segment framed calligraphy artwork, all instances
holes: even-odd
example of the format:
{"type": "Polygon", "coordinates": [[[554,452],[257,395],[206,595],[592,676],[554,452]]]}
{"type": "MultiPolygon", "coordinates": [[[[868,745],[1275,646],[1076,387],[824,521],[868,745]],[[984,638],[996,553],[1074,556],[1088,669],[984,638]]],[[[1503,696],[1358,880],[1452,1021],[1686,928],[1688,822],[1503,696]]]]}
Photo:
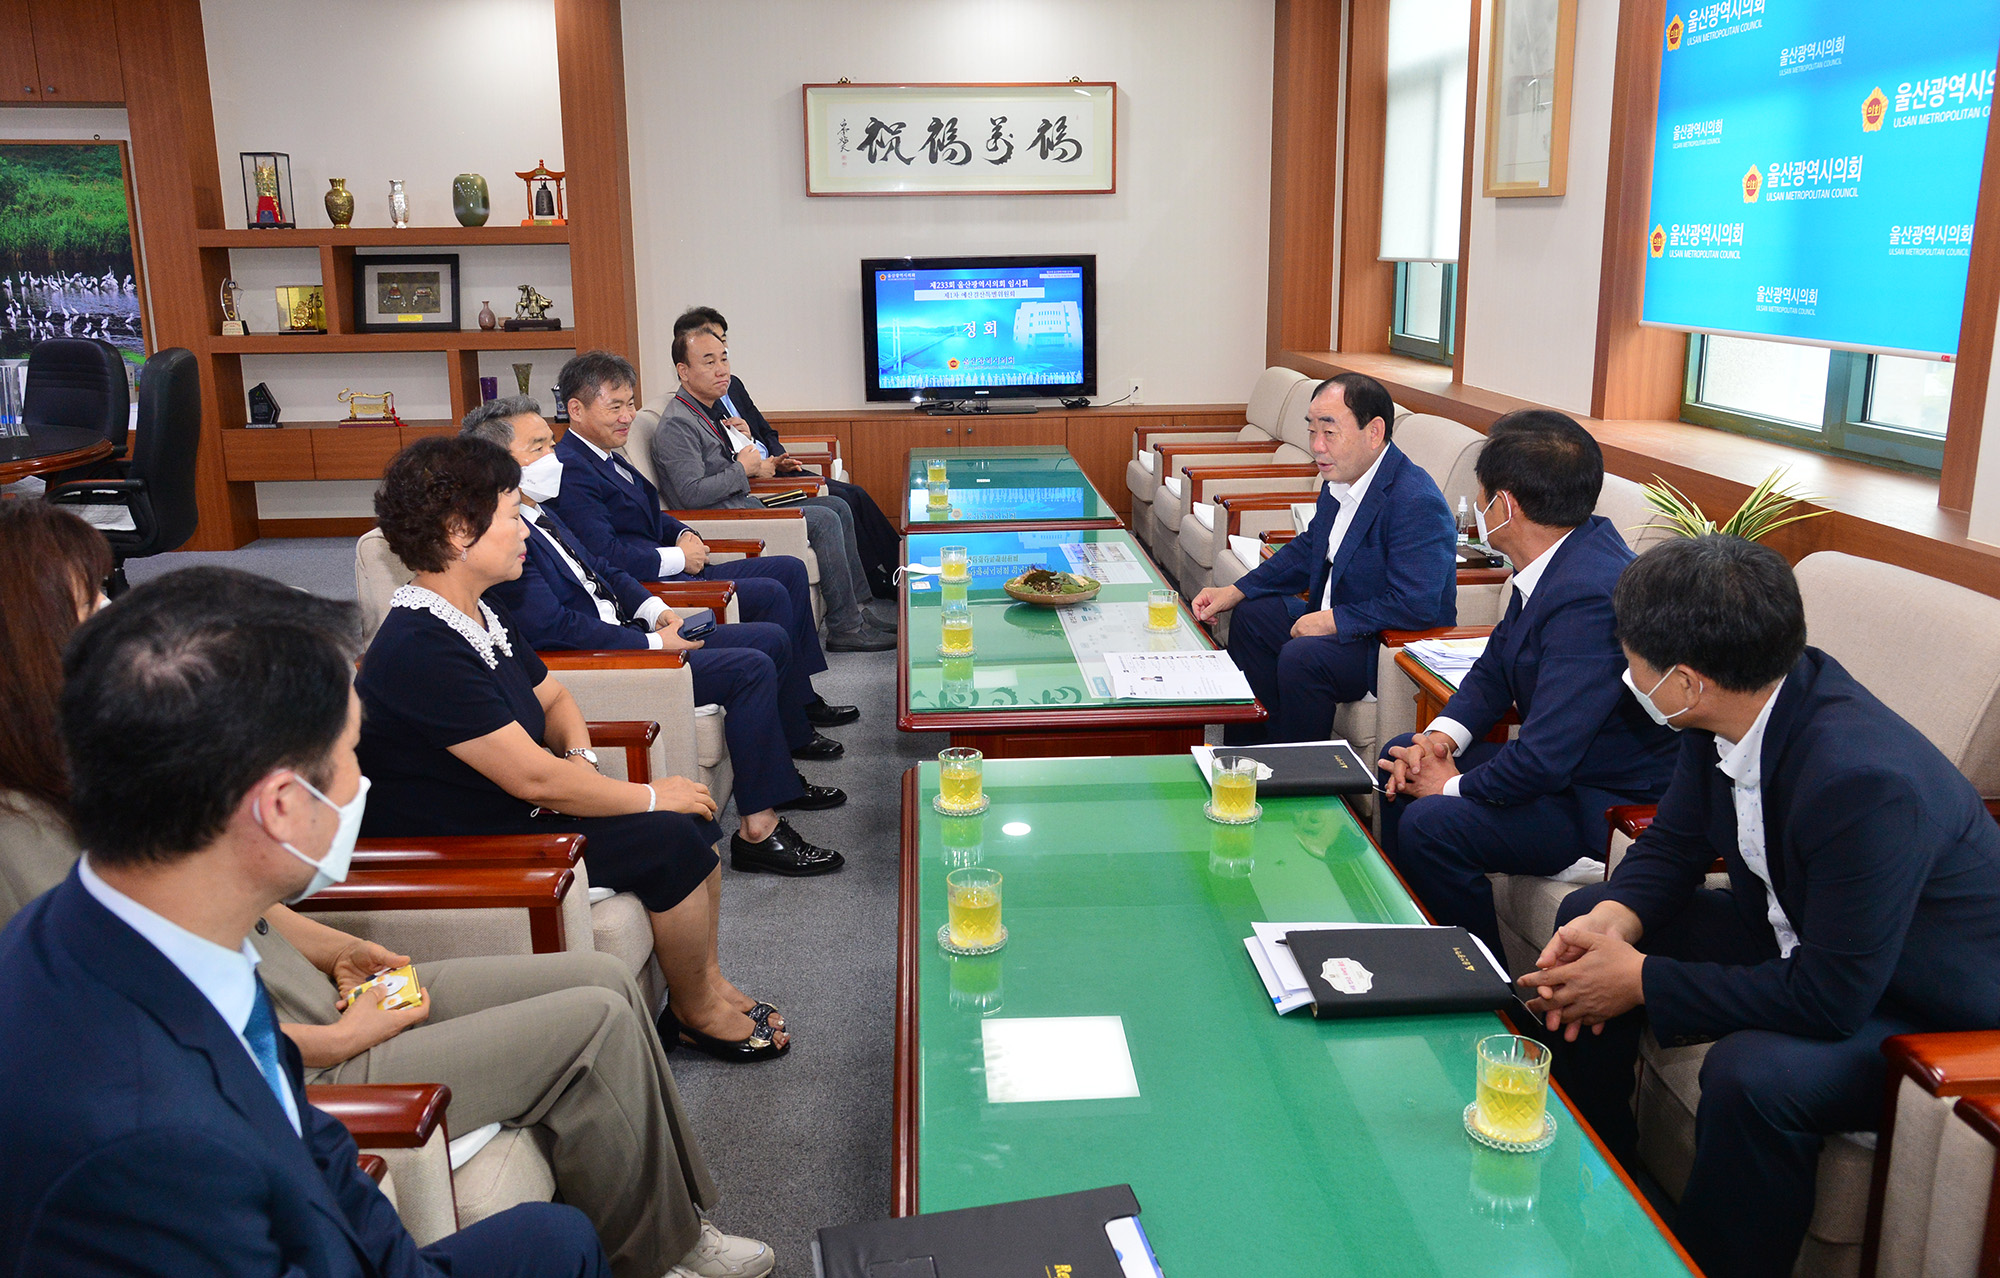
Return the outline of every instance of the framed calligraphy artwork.
{"type": "Polygon", "coordinates": [[[1577,0],[1494,0],[1486,105],[1486,127],[1482,195],[1495,198],[1562,196],[1565,192],[1577,0]]]}
{"type": "Polygon", "coordinates": [[[809,196],[980,194],[1107,194],[1116,192],[1116,84],[1109,82],[1003,84],[807,84],[802,87],[809,196]]]}

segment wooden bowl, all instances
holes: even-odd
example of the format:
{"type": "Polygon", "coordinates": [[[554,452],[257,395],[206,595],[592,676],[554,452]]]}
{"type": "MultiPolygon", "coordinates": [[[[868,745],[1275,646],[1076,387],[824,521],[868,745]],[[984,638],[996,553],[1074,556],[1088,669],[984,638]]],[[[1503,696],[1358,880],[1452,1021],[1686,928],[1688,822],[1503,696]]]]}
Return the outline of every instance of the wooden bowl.
{"type": "Polygon", "coordinates": [[[1023,587],[1018,578],[1004,582],[1003,587],[1007,594],[1020,602],[1049,607],[1061,607],[1089,601],[1099,593],[1103,583],[1068,573],[1062,574],[1072,581],[1087,583],[1089,589],[1068,593],[1051,594],[1033,591],[1023,587]]]}

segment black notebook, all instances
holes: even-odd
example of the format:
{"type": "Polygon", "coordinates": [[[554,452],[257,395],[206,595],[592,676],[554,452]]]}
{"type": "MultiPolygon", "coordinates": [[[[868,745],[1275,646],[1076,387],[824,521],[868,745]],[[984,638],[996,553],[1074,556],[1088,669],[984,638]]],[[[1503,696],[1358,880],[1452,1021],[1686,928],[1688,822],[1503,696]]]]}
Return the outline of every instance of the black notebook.
{"type": "Polygon", "coordinates": [[[1222,749],[1216,752],[1248,756],[1271,770],[1272,777],[1258,781],[1258,794],[1271,797],[1360,794],[1375,788],[1369,769],[1345,741],[1320,742],[1222,749]]]}
{"type": "Polygon", "coordinates": [[[795,489],[777,493],[758,494],[758,499],[767,509],[794,505],[805,502],[812,495],[803,490],[795,489]]]}
{"type": "Polygon", "coordinates": [[[1512,986],[1463,927],[1409,927],[1290,931],[1285,938],[1311,992],[1315,1017],[1389,1016],[1494,1010],[1513,1002],[1512,986]]]}
{"type": "Polygon", "coordinates": [[[815,1260],[819,1278],[1018,1278],[1064,1272],[1074,1278],[1121,1278],[1123,1270],[1105,1227],[1112,1220],[1139,1215],[1140,1208],[1128,1184],[1056,1196],[821,1229],[815,1239],[815,1260]]]}

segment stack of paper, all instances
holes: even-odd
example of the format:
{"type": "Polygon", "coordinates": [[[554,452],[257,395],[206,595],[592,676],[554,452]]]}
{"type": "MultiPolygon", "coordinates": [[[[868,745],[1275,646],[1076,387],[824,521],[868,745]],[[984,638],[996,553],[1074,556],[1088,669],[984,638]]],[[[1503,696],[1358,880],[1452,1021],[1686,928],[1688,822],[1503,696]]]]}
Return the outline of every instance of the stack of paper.
{"type": "Polygon", "coordinates": [[[1484,651],[1487,641],[1484,637],[1461,639],[1430,639],[1411,642],[1406,649],[1411,655],[1449,683],[1456,687],[1484,651]]]}
{"type": "MultiPolygon", "coordinates": [[[[1278,1014],[1283,1015],[1312,1003],[1312,997],[1305,977],[1285,940],[1286,934],[1293,931],[1425,926],[1421,925],[1347,922],[1253,922],[1254,935],[1245,939],[1246,950],[1278,1014]]],[[[1496,959],[1486,944],[1475,935],[1473,939],[1495,971],[1505,973],[1508,969],[1496,959]]]]}
{"type": "Polygon", "coordinates": [[[1112,697],[1149,700],[1186,701],[1250,700],[1255,697],[1243,675],[1224,651],[1168,651],[1164,652],[1103,652],[1112,697]]]}

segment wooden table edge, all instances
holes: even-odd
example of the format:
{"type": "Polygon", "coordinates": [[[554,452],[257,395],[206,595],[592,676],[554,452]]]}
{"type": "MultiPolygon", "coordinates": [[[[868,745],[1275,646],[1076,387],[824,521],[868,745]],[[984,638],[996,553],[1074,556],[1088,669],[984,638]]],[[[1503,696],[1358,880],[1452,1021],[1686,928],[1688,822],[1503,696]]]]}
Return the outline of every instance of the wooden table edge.
{"type": "Polygon", "coordinates": [[[918,1206],[917,1119],[920,1098],[917,1077],[917,937],[919,909],[919,765],[912,765],[902,775],[901,854],[898,914],[898,945],[893,1078],[893,1111],[891,1165],[892,1216],[914,1215],[918,1206]]]}
{"type": "Polygon", "coordinates": [[[93,443],[81,448],[29,458],[0,462],[0,484],[14,483],[26,478],[96,462],[112,455],[115,449],[109,440],[101,437],[93,443]]]}

